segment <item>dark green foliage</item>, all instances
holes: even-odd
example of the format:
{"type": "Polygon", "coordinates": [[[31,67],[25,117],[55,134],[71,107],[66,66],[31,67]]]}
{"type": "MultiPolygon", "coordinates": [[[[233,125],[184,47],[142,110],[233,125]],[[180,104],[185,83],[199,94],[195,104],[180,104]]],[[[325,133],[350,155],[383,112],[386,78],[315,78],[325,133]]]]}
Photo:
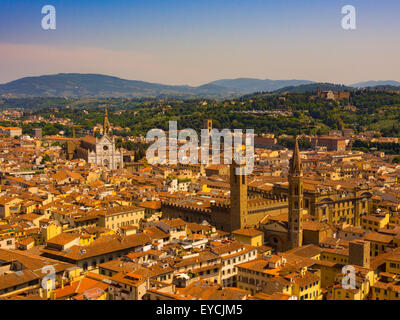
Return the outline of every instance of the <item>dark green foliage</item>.
{"type": "Polygon", "coordinates": [[[353,142],[353,146],[352,146],[354,150],[359,150],[365,152],[378,151],[382,151],[388,154],[400,154],[400,144],[396,143],[388,143],[374,142],[357,140],[353,142]]]}
{"type": "MultiPolygon", "coordinates": [[[[122,137],[144,135],[150,130],[156,128],[168,130],[168,122],[175,119],[178,123],[178,129],[192,128],[200,132],[204,119],[212,119],[214,128],[221,129],[254,129],[256,134],[267,133],[294,135],[302,134],[321,135],[333,130],[352,128],[356,133],[374,129],[383,136],[400,136],[400,95],[393,93],[381,91],[358,90],[351,92],[350,101],[329,101],[315,97],[312,93],[292,93],[283,95],[279,94],[258,93],[231,100],[220,101],[209,99],[193,99],[149,99],[106,98],[86,100],[51,98],[13,99],[2,99],[0,104],[2,108],[26,107],[25,114],[22,120],[28,119],[29,116],[40,116],[44,118],[42,122],[22,124],[24,134],[31,134],[34,127],[43,127],[43,135],[52,135],[64,130],[66,136],[72,137],[72,127],[46,122],[54,117],[71,119],[73,123],[81,125],[81,129],[77,129],[77,135],[84,130],[90,131],[97,124],[102,124],[104,117],[104,104],[108,105],[110,122],[115,126],[114,135],[122,137]],[[355,110],[345,107],[349,104],[355,106],[355,110]]],[[[125,147],[129,150],[137,150],[127,142],[125,147]]],[[[19,125],[15,122],[0,123],[0,125],[19,125]]],[[[355,146],[355,147],[369,150],[370,146],[355,146]]],[[[309,148],[305,142],[300,142],[302,148],[309,148]]],[[[294,142],[284,141],[288,146],[294,142]]],[[[391,146],[380,146],[391,150],[391,146]]]]}

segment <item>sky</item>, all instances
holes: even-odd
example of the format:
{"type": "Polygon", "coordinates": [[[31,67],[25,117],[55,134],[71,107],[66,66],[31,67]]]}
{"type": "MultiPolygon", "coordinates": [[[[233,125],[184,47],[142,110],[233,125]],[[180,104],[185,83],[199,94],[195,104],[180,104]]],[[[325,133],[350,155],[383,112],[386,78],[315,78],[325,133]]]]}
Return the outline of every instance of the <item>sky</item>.
{"type": "Polygon", "coordinates": [[[299,79],[348,84],[369,80],[400,80],[400,43],[398,36],[400,29],[400,1],[395,0],[162,0],[0,0],[0,83],[5,83],[22,77],[61,73],[98,73],[116,76],[127,79],[169,84],[199,85],[219,79],[246,77],[265,79],[299,79]],[[353,5],[356,10],[356,30],[344,30],[341,25],[342,9],[346,5],[353,5]],[[42,7],[46,5],[53,5],[56,10],[56,30],[42,30],[42,7]]]}

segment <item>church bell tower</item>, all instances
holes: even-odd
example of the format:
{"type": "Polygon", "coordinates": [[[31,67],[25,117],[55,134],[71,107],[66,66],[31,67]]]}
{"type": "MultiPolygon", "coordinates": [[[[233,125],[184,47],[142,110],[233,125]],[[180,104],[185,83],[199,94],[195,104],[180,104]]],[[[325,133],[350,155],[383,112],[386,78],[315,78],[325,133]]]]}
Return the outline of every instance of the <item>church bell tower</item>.
{"type": "Polygon", "coordinates": [[[288,177],[289,183],[289,204],[288,227],[288,231],[289,249],[297,248],[302,246],[303,236],[303,219],[302,215],[303,211],[303,173],[302,166],[298,144],[297,137],[293,154],[289,164],[289,173],[288,177]]]}
{"type": "Polygon", "coordinates": [[[105,114],[103,128],[103,135],[105,135],[110,136],[110,132],[111,126],[108,119],[108,113],[107,106],[105,106],[105,114]]]}

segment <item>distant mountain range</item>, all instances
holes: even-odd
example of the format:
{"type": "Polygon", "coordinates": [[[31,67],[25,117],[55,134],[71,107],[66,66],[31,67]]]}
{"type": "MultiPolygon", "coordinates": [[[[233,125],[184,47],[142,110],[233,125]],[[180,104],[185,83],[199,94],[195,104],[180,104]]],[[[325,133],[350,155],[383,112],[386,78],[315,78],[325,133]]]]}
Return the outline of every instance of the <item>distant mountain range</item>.
{"type": "Polygon", "coordinates": [[[219,80],[209,83],[215,85],[226,88],[228,88],[233,91],[244,94],[256,92],[270,92],[278,90],[285,87],[297,86],[301,85],[310,84],[314,81],[304,80],[273,80],[267,79],[263,80],[251,78],[239,78],[235,79],[227,79],[219,80]]]}
{"type": "Polygon", "coordinates": [[[127,80],[111,76],[96,74],[80,74],[73,73],[69,74],[46,75],[34,77],[26,77],[4,84],[0,84],[0,95],[11,97],[59,97],[82,98],[117,97],[156,97],[163,96],[186,97],[227,98],[239,96],[247,93],[251,93],[259,91],[273,91],[286,86],[305,84],[313,82],[304,80],[273,80],[245,79],[219,80],[196,87],[183,85],[183,86],[166,85],[133,80],[127,80]]]}
{"type": "Polygon", "coordinates": [[[387,80],[385,81],[369,81],[356,83],[351,85],[351,87],[358,88],[376,87],[383,86],[400,87],[400,82],[392,80],[387,80]]]}
{"type": "Polygon", "coordinates": [[[0,84],[0,96],[5,97],[54,97],[87,98],[124,97],[128,98],[141,97],[173,97],[192,98],[197,97],[222,99],[235,97],[256,92],[303,92],[316,91],[316,86],[321,86],[321,90],[346,90],[360,87],[389,85],[394,86],[400,86],[400,82],[392,81],[371,81],[355,84],[348,87],[326,83],[318,83],[307,80],[278,80],[245,78],[217,80],[197,87],[184,85],[167,85],[134,80],[127,80],[111,76],[95,74],[62,73],[64,74],[47,75],[23,78],[4,84],[0,84]]]}

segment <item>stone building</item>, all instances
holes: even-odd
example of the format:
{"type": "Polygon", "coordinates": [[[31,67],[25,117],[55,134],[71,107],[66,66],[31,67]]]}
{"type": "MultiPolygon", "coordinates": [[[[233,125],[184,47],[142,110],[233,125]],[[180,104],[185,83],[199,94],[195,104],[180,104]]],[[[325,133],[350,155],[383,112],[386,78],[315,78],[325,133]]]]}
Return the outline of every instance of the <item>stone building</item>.
{"type": "Polygon", "coordinates": [[[240,166],[234,163],[230,167],[230,197],[204,197],[198,196],[168,199],[162,201],[162,209],[163,215],[169,218],[180,218],[186,221],[199,223],[206,221],[220,230],[228,232],[247,227],[258,227],[261,221],[268,216],[276,216],[287,212],[288,208],[287,196],[281,195],[264,194],[262,195],[248,192],[247,176],[245,172],[245,166],[240,166]],[[239,175],[235,174],[235,169],[239,169],[239,175]]]}
{"type": "Polygon", "coordinates": [[[302,176],[302,165],[300,159],[299,151],[297,147],[290,161],[288,183],[276,183],[271,190],[267,191],[252,187],[250,191],[255,193],[279,195],[283,198],[288,197],[289,208],[288,213],[277,216],[271,216],[262,221],[261,227],[265,234],[265,241],[280,251],[287,250],[296,247],[299,242],[317,244],[322,237],[328,237],[333,233],[328,227],[341,225],[360,226],[361,217],[368,215],[372,210],[372,196],[369,185],[356,184],[348,182],[322,181],[313,180],[302,176]]]}
{"type": "Polygon", "coordinates": [[[263,224],[262,228],[265,233],[265,237],[268,243],[270,244],[280,251],[293,249],[301,247],[303,243],[303,228],[304,212],[303,208],[304,204],[303,194],[304,190],[303,183],[303,171],[297,139],[296,138],[295,148],[291,160],[290,158],[288,179],[289,183],[288,188],[288,214],[270,218],[263,224]]]}
{"type": "MultiPolygon", "coordinates": [[[[368,185],[329,181],[316,181],[304,178],[303,183],[303,208],[308,211],[311,220],[328,223],[330,225],[334,225],[345,224],[355,226],[360,226],[360,218],[372,212],[372,196],[371,189],[368,185]]],[[[278,184],[274,186],[273,193],[287,195],[288,191],[288,185],[284,184],[278,184]]]]}
{"type": "Polygon", "coordinates": [[[68,158],[78,158],[85,159],[88,163],[92,163],[97,165],[106,167],[111,170],[123,168],[123,154],[121,150],[116,148],[114,138],[111,134],[111,126],[109,122],[107,108],[105,108],[105,115],[103,127],[103,136],[99,138],[89,135],[80,139],[76,142],[69,142],[67,145],[68,158]]]}
{"type": "Polygon", "coordinates": [[[346,149],[346,139],[341,137],[331,136],[317,136],[311,138],[311,144],[312,144],[314,148],[322,147],[326,148],[327,151],[345,151],[346,149]]]}

